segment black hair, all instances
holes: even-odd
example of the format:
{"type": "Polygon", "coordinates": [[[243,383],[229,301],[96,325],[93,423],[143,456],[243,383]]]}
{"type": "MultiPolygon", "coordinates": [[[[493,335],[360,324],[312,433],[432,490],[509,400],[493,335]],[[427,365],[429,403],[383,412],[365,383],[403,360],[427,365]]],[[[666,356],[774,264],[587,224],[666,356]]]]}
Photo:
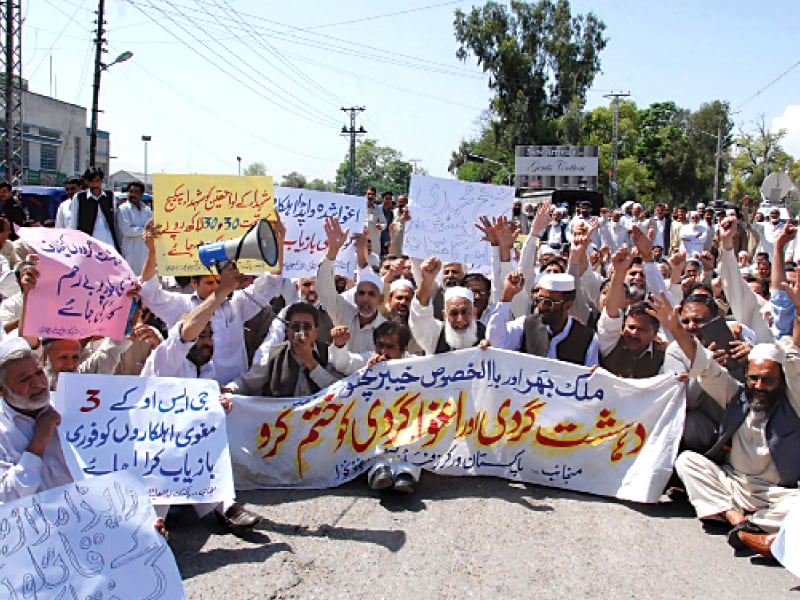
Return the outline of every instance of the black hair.
{"type": "Polygon", "coordinates": [[[703,304],[709,308],[712,318],[717,317],[719,313],[719,308],[713,296],[702,294],[690,294],[683,298],[680,306],[682,311],[686,304],[695,303],[703,304]]]}
{"type": "Polygon", "coordinates": [[[3,181],[1,182],[0,183],[0,188],[6,188],[10,191],[13,191],[13,189],[11,185],[8,181],[3,181]]]}
{"type": "Polygon", "coordinates": [[[126,189],[127,193],[128,192],[130,191],[132,187],[134,187],[138,188],[141,192],[143,195],[145,192],[145,187],[143,183],[136,181],[129,183],[126,189]]]}
{"type": "Polygon", "coordinates": [[[374,329],[373,330],[373,340],[376,344],[379,337],[388,337],[397,334],[401,350],[406,351],[411,338],[411,331],[407,325],[398,321],[392,320],[387,320],[374,329]]]}
{"type": "Polygon", "coordinates": [[[479,281],[485,285],[487,290],[491,290],[491,282],[486,276],[481,273],[475,272],[466,274],[462,280],[462,286],[466,287],[466,284],[470,281],[474,280],[479,281]]]}
{"type": "Polygon", "coordinates": [[[630,307],[625,317],[626,319],[629,317],[644,316],[648,318],[656,331],[660,328],[660,324],[657,318],[647,312],[648,310],[652,308],[647,302],[637,302],[630,307]]]}
{"type": "Polygon", "coordinates": [[[87,183],[93,179],[97,177],[104,180],[104,173],[102,169],[96,166],[88,168],[84,173],[83,178],[87,183]]]}
{"type": "Polygon", "coordinates": [[[287,310],[285,317],[285,322],[290,322],[295,315],[302,314],[306,314],[312,316],[316,328],[319,326],[319,311],[313,304],[305,302],[298,302],[291,305],[287,310]]]}

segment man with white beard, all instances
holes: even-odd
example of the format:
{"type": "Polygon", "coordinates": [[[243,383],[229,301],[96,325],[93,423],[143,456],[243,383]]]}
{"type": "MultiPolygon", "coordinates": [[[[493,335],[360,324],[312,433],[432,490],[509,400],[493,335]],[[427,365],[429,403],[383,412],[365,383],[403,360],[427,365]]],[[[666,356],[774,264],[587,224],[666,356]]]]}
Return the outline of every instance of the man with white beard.
{"type": "Polygon", "coordinates": [[[447,352],[477,346],[485,337],[485,326],[474,318],[473,303],[474,293],[463,286],[452,286],[444,289],[444,298],[443,321],[438,321],[434,316],[434,311],[431,301],[431,291],[438,273],[441,268],[441,260],[432,256],[421,263],[421,281],[411,305],[409,325],[415,340],[427,355],[447,352]]]}
{"type": "Polygon", "coordinates": [[[538,292],[533,301],[534,314],[523,316],[509,322],[509,312],[511,299],[524,289],[524,277],[521,272],[516,271],[507,275],[500,300],[493,312],[487,328],[488,339],[494,347],[513,350],[590,367],[598,364],[598,341],[594,331],[571,317],[569,313],[576,296],[574,277],[563,273],[547,273],[541,276],[536,287],[538,292]]]}

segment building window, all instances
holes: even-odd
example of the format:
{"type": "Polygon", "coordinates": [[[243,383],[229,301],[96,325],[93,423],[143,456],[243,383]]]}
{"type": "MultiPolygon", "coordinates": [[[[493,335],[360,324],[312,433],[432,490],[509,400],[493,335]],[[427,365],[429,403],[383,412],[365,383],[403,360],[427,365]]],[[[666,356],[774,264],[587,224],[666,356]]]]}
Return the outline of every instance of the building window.
{"type": "Polygon", "coordinates": [[[74,140],[74,173],[81,173],[81,136],[76,136],[74,140]]]}
{"type": "Polygon", "coordinates": [[[57,146],[42,144],[40,150],[40,169],[45,170],[57,170],[57,146]]]}
{"type": "Polygon", "coordinates": [[[30,165],[30,159],[29,161],[30,153],[30,142],[27,140],[23,140],[22,151],[22,160],[23,168],[28,169],[30,165]]]}
{"type": "Polygon", "coordinates": [[[41,127],[39,127],[39,136],[44,137],[51,138],[55,140],[61,140],[61,135],[60,131],[55,130],[41,127]]]}

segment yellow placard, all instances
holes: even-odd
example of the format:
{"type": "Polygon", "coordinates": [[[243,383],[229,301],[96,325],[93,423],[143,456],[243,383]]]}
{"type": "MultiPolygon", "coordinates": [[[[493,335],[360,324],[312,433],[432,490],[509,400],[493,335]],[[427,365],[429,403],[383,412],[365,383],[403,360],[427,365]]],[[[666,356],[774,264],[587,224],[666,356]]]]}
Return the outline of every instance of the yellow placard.
{"type": "MultiPolygon", "coordinates": [[[[162,234],[156,241],[159,275],[183,276],[209,273],[198,259],[198,246],[207,243],[239,238],[255,223],[263,218],[275,219],[273,180],[271,176],[247,176],[180,174],[153,174],[153,208],[155,223],[162,226],[162,234]]],[[[238,263],[240,272],[279,271],[279,266],[272,268],[258,260],[243,260],[238,263]]]]}

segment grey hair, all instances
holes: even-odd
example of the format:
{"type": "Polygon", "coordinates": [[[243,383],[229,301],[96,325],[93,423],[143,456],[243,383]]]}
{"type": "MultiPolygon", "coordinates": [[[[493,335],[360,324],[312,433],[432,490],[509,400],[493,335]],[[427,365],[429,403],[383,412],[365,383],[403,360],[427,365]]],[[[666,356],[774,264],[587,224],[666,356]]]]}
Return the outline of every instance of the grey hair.
{"type": "Polygon", "coordinates": [[[21,348],[8,353],[0,359],[0,386],[5,385],[7,368],[11,363],[34,357],[33,351],[28,348],[21,348]]]}

